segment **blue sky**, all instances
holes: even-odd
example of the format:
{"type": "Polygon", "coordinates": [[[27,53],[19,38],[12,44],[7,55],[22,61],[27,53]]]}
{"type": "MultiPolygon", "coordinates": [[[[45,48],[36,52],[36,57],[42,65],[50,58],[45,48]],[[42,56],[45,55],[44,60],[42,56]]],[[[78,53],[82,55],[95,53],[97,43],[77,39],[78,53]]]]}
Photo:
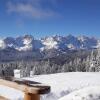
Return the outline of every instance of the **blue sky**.
{"type": "Polygon", "coordinates": [[[26,34],[30,34],[36,37],[41,37],[58,34],[59,35],[66,35],[70,34],[75,35],[83,35],[96,36],[96,37],[100,36],[100,0],[0,0],[0,37],[11,36],[17,36],[26,34]]]}

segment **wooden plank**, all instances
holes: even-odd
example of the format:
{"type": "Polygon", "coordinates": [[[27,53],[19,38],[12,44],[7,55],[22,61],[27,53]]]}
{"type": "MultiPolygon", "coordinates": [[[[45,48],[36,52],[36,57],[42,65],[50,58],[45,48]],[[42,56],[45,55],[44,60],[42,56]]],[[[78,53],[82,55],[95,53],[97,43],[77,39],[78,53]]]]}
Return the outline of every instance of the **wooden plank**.
{"type": "Polygon", "coordinates": [[[6,78],[5,77],[6,80],[3,79],[5,78],[1,79],[0,80],[0,85],[4,85],[12,88],[17,89],[23,92],[33,94],[45,94],[50,92],[50,86],[47,86],[37,82],[33,82],[31,81],[18,79],[10,77],[6,78]]]}

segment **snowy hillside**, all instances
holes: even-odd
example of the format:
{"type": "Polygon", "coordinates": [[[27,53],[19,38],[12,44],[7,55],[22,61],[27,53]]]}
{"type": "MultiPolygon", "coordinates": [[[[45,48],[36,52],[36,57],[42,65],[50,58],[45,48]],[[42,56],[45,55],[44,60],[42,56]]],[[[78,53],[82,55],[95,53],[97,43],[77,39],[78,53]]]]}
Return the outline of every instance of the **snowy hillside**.
{"type": "MultiPolygon", "coordinates": [[[[41,97],[41,100],[60,100],[58,99],[63,100],[100,100],[100,73],[98,72],[99,73],[94,72],[96,73],[89,73],[85,72],[87,73],[77,72],[73,72],[71,73],[62,73],[46,75],[42,75],[31,77],[26,78],[24,79],[32,80],[46,84],[51,86],[51,92],[48,94],[41,97]],[[76,94],[79,99],[75,98],[76,99],[71,99],[76,96],[76,94]],[[86,99],[87,97],[92,98],[90,99],[86,99]],[[80,97],[82,97],[85,99],[80,99],[80,97]],[[69,99],[65,99],[68,98],[71,97],[73,97],[69,99]],[[99,99],[95,99],[98,98],[99,98],[99,99]],[[65,96],[67,97],[64,97],[65,96]]],[[[0,91],[0,94],[2,96],[9,97],[9,99],[14,100],[22,100],[23,96],[23,93],[17,90],[12,89],[8,88],[3,87],[5,86],[0,86],[0,90],[2,89],[2,91],[0,91]]]]}

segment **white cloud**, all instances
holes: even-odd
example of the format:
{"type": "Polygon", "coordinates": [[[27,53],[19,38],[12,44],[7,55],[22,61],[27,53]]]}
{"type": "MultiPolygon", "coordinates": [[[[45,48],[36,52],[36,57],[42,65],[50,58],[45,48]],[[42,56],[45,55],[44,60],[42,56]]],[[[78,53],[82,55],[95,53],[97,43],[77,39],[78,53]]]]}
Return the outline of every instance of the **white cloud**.
{"type": "Polygon", "coordinates": [[[45,9],[41,7],[43,6],[41,2],[40,1],[40,0],[35,1],[37,0],[28,0],[31,2],[19,2],[13,3],[15,2],[9,2],[7,5],[7,12],[11,14],[12,13],[16,13],[18,15],[30,17],[37,18],[42,18],[51,17],[57,15],[57,13],[51,9],[49,8],[46,9],[45,7],[45,9]]]}

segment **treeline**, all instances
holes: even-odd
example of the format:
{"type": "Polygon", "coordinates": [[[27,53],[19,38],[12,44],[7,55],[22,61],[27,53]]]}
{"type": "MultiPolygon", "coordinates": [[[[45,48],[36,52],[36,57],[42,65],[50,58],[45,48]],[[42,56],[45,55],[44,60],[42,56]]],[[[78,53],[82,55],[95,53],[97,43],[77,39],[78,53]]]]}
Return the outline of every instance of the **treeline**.
{"type": "Polygon", "coordinates": [[[76,71],[83,72],[87,72],[94,71],[92,72],[98,71],[99,67],[99,65],[97,66],[98,65],[95,65],[96,62],[99,64],[99,60],[98,61],[96,60],[100,57],[98,57],[98,52],[97,50],[91,51],[92,50],[88,51],[90,50],[86,51],[82,51],[76,52],[72,52],[60,55],[50,58],[47,58],[39,60],[33,60],[25,61],[27,60],[23,61],[25,60],[18,61],[2,62],[0,64],[0,76],[13,76],[14,74],[14,69],[19,69],[21,72],[21,77],[23,77],[30,76],[30,72],[32,72],[31,74],[35,75],[46,74],[56,73],[65,72],[78,72],[76,71]]]}

